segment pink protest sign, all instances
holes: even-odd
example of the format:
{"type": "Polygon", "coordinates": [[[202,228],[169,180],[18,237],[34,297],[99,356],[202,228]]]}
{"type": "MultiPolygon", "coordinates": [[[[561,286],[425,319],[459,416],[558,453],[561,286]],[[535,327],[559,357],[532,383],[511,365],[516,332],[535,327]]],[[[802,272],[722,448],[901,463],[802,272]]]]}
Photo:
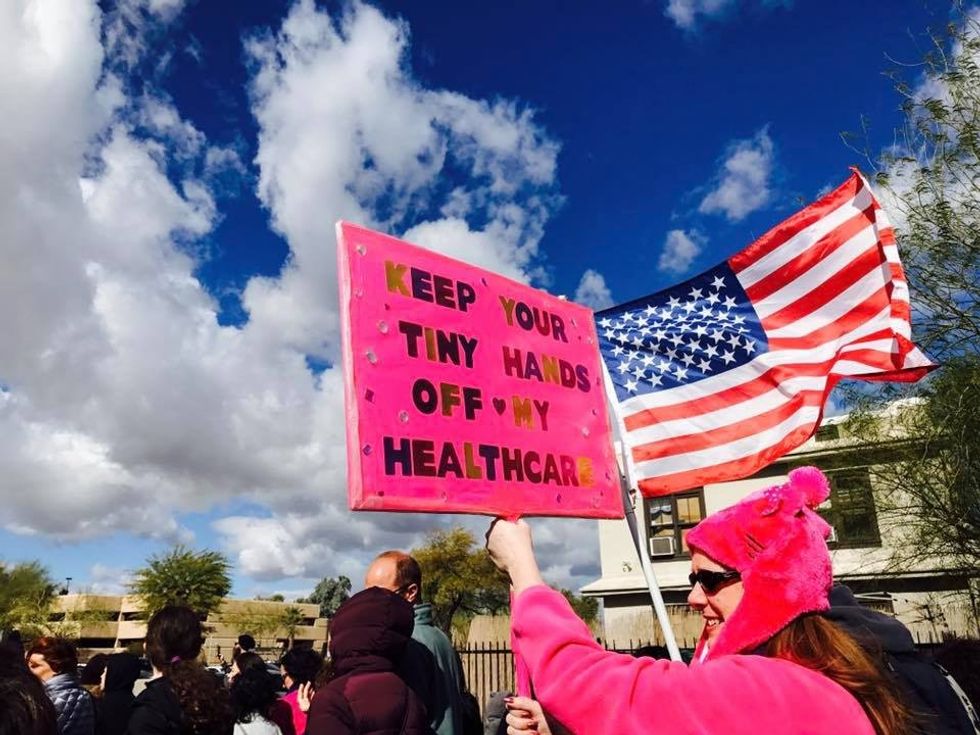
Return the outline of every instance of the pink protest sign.
{"type": "Polygon", "coordinates": [[[351,509],[612,518],[623,516],[618,472],[610,436],[595,329],[591,311],[508,279],[358,226],[342,222],[337,224],[346,399],[349,502],[351,509]]]}

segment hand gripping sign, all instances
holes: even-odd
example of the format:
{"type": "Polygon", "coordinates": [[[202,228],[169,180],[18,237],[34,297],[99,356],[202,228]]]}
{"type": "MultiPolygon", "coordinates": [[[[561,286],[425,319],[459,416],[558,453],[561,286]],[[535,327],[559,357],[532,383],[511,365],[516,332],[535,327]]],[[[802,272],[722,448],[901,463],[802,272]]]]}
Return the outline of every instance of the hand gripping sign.
{"type": "Polygon", "coordinates": [[[373,510],[614,518],[623,516],[618,471],[613,452],[594,324],[590,310],[494,274],[347,222],[337,224],[346,403],[349,505],[353,510],[373,510]]]}

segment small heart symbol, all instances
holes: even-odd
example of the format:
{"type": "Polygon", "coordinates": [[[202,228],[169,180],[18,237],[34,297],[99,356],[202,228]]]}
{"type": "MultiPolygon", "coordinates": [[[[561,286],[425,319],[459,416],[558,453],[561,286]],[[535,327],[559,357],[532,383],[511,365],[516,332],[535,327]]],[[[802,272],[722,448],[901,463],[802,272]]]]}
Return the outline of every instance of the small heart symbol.
{"type": "Polygon", "coordinates": [[[500,398],[493,398],[492,402],[495,410],[497,411],[498,415],[502,415],[506,407],[506,403],[504,399],[500,398]]]}

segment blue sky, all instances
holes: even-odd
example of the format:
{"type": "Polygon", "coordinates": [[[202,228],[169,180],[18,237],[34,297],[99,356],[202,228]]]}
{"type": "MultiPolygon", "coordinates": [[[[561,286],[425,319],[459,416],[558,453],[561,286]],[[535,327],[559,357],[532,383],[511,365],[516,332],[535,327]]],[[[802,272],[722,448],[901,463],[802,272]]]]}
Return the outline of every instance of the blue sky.
{"type": "MultiPolygon", "coordinates": [[[[0,276],[0,305],[9,317],[0,362],[0,559],[41,559],[56,578],[73,577],[73,587],[117,591],[132,568],[177,540],[226,551],[235,564],[235,593],[308,592],[319,576],[344,573],[358,580],[368,559],[381,548],[412,546],[426,530],[462,519],[348,513],[345,502],[333,231],[338,216],[381,229],[597,307],[631,299],[679,281],[722,260],[865,162],[838,137],[869,119],[871,151],[893,144],[900,100],[883,72],[923,57],[923,31],[949,22],[949,4],[914,0],[880,3],[732,0],[628,0],[608,4],[541,2],[232,3],[219,0],[52,0],[46,4],[15,0],[0,11],[4,132],[0,143],[0,216],[12,225],[0,245],[9,269],[0,276]]],[[[566,586],[586,583],[599,571],[595,529],[590,522],[543,521],[537,535],[549,578],[566,586]]]]}

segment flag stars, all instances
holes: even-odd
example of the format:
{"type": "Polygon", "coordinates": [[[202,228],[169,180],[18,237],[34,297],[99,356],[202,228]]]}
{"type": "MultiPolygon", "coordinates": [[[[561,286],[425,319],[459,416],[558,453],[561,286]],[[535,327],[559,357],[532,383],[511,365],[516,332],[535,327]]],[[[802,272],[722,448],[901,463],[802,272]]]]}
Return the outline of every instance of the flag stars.
{"type": "Polygon", "coordinates": [[[741,341],[737,335],[733,333],[725,340],[732,348],[737,348],[741,346],[741,341]]]}
{"type": "Polygon", "coordinates": [[[698,362],[698,368],[702,373],[706,374],[711,371],[711,363],[709,359],[703,359],[698,362]]]}
{"type": "Polygon", "coordinates": [[[626,382],[623,387],[630,393],[636,393],[638,385],[637,381],[631,379],[626,382]]]}
{"type": "Polygon", "coordinates": [[[736,301],[734,297],[725,297],[724,302],[722,305],[724,309],[730,309],[736,307],[736,301]]]}
{"type": "Polygon", "coordinates": [[[608,317],[604,317],[599,320],[599,325],[603,328],[609,328],[612,324],[612,320],[608,317]]]}
{"type": "Polygon", "coordinates": [[[716,292],[712,292],[705,299],[708,304],[713,306],[720,302],[720,298],[716,292]]]}
{"type": "Polygon", "coordinates": [[[725,288],[725,282],[723,277],[718,276],[713,279],[712,284],[712,288],[720,290],[725,288]]]}
{"type": "Polygon", "coordinates": [[[619,364],[617,368],[620,373],[624,374],[629,371],[631,362],[629,360],[625,360],[619,364]]]}
{"type": "Polygon", "coordinates": [[[679,381],[682,381],[686,379],[688,371],[688,369],[679,366],[675,369],[674,374],[675,378],[679,381]]]}
{"type": "Polygon", "coordinates": [[[735,356],[734,351],[730,352],[726,350],[720,354],[720,359],[724,361],[726,365],[731,363],[735,361],[735,356]]]}
{"type": "Polygon", "coordinates": [[[694,300],[698,299],[703,298],[703,290],[696,288],[692,288],[689,294],[690,298],[694,300]]]}

